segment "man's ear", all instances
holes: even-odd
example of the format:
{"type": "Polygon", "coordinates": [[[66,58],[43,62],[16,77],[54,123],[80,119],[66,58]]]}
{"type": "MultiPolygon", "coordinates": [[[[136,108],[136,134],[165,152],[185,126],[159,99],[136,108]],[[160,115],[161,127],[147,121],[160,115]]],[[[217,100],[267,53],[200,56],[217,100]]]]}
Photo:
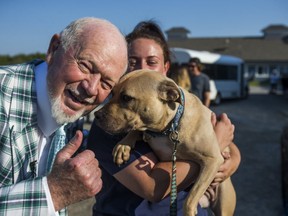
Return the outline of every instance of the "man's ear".
{"type": "Polygon", "coordinates": [[[46,61],[48,64],[51,60],[55,52],[58,48],[60,44],[60,35],[58,34],[54,34],[50,41],[49,47],[47,51],[46,60],[46,61]]]}
{"type": "Polygon", "coordinates": [[[167,102],[177,102],[181,104],[182,104],[181,97],[181,93],[179,88],[174,81],[170,80],[165,80],[161,82],[158,87],[158,94],[161,99],[167,102]]]}

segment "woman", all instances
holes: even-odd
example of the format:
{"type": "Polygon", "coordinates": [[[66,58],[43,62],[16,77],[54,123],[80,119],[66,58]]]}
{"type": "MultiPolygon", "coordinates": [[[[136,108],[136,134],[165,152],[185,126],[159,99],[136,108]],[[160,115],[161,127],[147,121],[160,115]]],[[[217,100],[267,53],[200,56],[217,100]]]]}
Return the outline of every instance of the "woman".
{"type": "Polygon", "coordinates": [[[186,90],[189,91],[191,90],[191,83],[189,73],[187,67],[183,65],[179,66],[178,64],[174,64],[174,66],[173,64],[171,69],[170,67],[169,73],[166,75],[170,78],[175,81],[176,84],[186,90]]]}
{"type": "MultiPolygon", "coordinates": [[[[113,162],[112,151],[115,144],[121,140],[125,135],[113,136],[109,135],[99,128],[93,123],[88,140],[88,148],[93,150],[102,168],[103,184],[103,189],[96,197],[96,203],[93,208],[93,215],[140,215],[169,215],[170,196],[169,198],[172,166],[172,162],[159,162],[149,146],[142,141],[137,142],[134,149],[131,152],[130,160],[125,164],[119,167],[113,162]]],[[[128,47],[129,63],[128,72],[138,69],[152,69],[166,75],[170,66],[170,61],[169,50],[163,34],[159,27],[154,22],[140,22],[131,33],[126,36],[128,47]]],[[[178,215],[183,215],[182,209],[183,203],[191,186],[198,175],[199,169],[197,164],[191,162],[179,161],[177,165],[178,215]]],[[[224,146],[231,142],[231,135],[233,135],[234,127],[224,114],[222,120],[214,127],[217,134],[218,141],[224,146]]],[[[198,211],[198,215],[207,215],[207,211],[199,206],[198,211]]],[[[239,163],[228,172],[218,176],[223,180],[223,176],[230,172],[234,172],[239,163]]],[[[219,182],[218,178],[215,182],[219,182]]]]}

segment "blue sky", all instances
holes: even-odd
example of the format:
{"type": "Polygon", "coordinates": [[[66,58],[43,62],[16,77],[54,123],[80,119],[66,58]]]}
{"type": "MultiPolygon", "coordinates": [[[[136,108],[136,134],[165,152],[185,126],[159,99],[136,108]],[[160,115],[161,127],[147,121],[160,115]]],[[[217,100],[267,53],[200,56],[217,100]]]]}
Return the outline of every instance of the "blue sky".
{"type": "Polygon", "coordinates": [[[145,0],[141,1],[137,0],[66,0],[49,0],[45,1],[33,0],[0,0],[0,55],[6,54],[13,55],[21,53],[28,54],[38,52],[46,52],[50,39],[55,33],[59,33],[62,29],[72,21],[80,17],[93,16],[107,19],[116,25],[125,34],[129,33],[138,22],[143,20],[152,19],[156,20],[161,27],[165,31],[173,27],[184,27],[191,32],[190,37],[197,37],[238,36],[262,36],[261,30],[271,24],[282,24],[288,26],[288,0],[180,0],[145,0]]]}

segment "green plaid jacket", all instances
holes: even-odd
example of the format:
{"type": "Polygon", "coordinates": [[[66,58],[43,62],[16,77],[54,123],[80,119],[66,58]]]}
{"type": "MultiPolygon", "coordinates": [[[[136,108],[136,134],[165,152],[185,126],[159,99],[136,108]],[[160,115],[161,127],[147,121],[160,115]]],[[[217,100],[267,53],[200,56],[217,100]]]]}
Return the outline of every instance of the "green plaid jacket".
{"type": "MultiPolygon", "coordinates": [[[[37,103],[35,82],[34,69],[36,65],[43,61],[36,60],[29,63],[10,66],[4,66],[0,67],[0,141],[0,216],[11,215],[48,215],[48,210],[46,198],[42,182],[44,177],[37,177],[35,171],[30,163],[38,159],[38,145],[40,137],[37,124],[37,103]]],[[[60,215],[66,214],[64,209],[60,215]]]]}

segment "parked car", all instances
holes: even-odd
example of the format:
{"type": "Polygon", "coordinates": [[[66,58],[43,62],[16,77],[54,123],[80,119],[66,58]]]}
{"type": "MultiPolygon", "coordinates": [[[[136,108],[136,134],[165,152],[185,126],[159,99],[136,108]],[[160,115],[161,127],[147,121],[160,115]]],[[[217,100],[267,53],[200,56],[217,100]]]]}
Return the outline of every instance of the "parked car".
{"type": "Polygon", "coordinates": [[[218,93],[218,91],[215,84],[214,80],[210,80],[210,97],[211,103],[215,105],[219,105],[221,102],[221,95],[219,91],[218,93]]]}

